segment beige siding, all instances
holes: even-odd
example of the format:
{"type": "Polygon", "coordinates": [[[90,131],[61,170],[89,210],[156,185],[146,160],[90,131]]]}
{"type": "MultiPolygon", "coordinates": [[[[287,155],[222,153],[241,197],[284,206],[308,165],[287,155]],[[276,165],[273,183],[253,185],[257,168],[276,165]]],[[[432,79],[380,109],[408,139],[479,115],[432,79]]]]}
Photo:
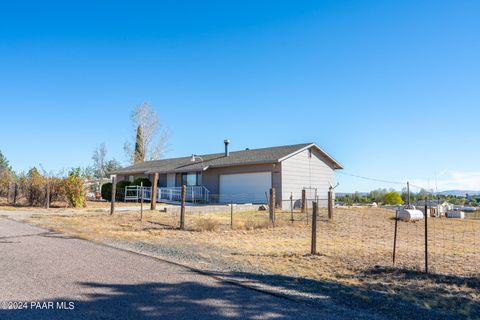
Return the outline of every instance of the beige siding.
{"type": "MultiPolygon", "coordinates": [[[[325,162],[320,154],[313,149],[310,158],[309,154],[309,150],[305,150],[287,159],[282,162],[282,199],[284,200],[282,204],[283,208],[290,208],[290,202],[285,200],[290,199],[290,195],[293,194],[293,200],[301,199],[301,192],[303,188],[311,188],[311,192],[307,189],[307,198],[315,198],[315,187],[319,199],[327,199],[327,195],[330,183],[334,184],[334,172],[330,165],[325,162]]],[[[320,201],[320,206],[326,206],[327,201],[320,201]]],[[[300,204],[297,200],[296,205],[300,204]]]]}

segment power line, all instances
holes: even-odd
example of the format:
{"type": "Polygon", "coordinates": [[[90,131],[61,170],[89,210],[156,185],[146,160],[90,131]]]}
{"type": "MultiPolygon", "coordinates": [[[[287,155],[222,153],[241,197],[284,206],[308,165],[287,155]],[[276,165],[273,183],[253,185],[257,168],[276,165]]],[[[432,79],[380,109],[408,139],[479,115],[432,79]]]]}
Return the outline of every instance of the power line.
{"type": "Polygon", "coordinates": [[[347,173],[342,171],[339,171],[337,172],[343,175],[349,176],[366,180],[379,182],[392,184],[401,185],[406,185],[406,182],[401,182],[385,180],[374,178],[367,177],[359,175],[347,173]]]}
{"type": "MultiPolygon", "coordinates": [[[[360,175],[348,173],[342,171],[338,171],[340,174],[357,178],[365,180],[378,182],[405,186],[407,183],[407,181],[403,182],[389,180],[385,180],[376,178],[368,177],[360,175]]],[[[410,186],[421,189],[429,190],[429,188],[425,188],[424,186],[420,186],[415,184],[410,183],[410,186]]]]}

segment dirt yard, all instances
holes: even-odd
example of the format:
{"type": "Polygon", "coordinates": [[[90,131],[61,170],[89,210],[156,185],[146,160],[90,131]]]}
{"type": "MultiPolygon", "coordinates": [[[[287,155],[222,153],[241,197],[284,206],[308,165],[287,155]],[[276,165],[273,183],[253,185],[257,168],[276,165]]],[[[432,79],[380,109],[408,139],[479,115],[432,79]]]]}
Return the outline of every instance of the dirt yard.
{"type": "MultiPolygon", "coordinates": [[[[28,222],[65,233],[100,242],[113,243],[199,268],[221,272],[228,271],[240,274],[276,275],[300,281],[327,281],[337,287],[355,287],[354,300],[366,302],[379,300],[377,304],[391,307],[391,302],[397,299],[423,310],[439,312],[441,316],[476,318],[480,312],[480,284],[478,266],[480,262],[480,248],[476,245],[480,240],[480,221],[447,219],[428,219],[429,268],[433,275],[428,277],[423,274],[424,262],[424,222],[410,223],[398,222],[396,268],[392,268],[392,256],[395,220],[393,212],[380,209],[336,209],[333,221],[328,221],[325,210],[318,214],[317,255],[310,255],[311,214],[295,213],[293,223],[290,213],[277,213],[275,228],[269,225],[267,211],[234,213],[232,229],[230,214],[190,214],[186,216],[186,231],[178,230],[179,214],[146,211],[141,223],[138,212],[118,213],[113,216],[97,212],[82,212],[77,215],[34,215],[28,222]]],[[[302,290],[308,291],[309,285],[304,283],[302,290]]],[[[310,290],[316,293],[319,289],[315,286],[310,290]]]]}
{"type": "MultiPolygon", "coordinates": [[[[82,212],[92,212],[96,210],[102,209],[106,209],[110,208],[110,202],[102,201],[86,201],[86,206],[83,208],[73,209],[75,208],[69,208],[66,202],[55,202],[51,203],[50,207],[49,212],[76,211],[82,212]]],[[[2,197],[0,199],[0,210],[13,211],[17,210],[20,211],[44,211],[44,208],[40,207],[33,207],[28,205],[24,199],[18,203],[18,205],[14,206],[7,202],[6,198],[2,197]]],[[[131,207],[139,208],[141,204],[134,202],[116,202],[114,206],[121,208],[133,208],[131,207]]],[[[144,206],[149,208],[149,203],[145,203],[144,206]]]]}

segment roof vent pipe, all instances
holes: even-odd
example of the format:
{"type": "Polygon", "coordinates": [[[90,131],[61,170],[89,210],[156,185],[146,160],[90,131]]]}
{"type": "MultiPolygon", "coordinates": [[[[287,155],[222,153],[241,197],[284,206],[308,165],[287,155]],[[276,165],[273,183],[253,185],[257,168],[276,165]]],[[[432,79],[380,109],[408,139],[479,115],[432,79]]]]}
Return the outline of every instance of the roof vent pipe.
{"type": "Polygon", "coordinates": [[[225,141],[224,139],[225,149],[225,156],[228,157],[229,155],[229,144],[230,142],[227,138],[225,141]]]}

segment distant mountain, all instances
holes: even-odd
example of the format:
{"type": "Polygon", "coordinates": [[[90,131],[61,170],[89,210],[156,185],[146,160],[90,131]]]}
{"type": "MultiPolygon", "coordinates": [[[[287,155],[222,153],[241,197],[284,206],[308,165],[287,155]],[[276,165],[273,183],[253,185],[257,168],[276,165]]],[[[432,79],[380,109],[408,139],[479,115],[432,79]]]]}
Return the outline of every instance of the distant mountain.
{"type": "MultiPolygon", "coordinates": [[[[471,195],[480,195],[480,191],[468,190],[444,190],[446,191],[442,191],[438,192],[439,195],[450,196],[455,196],[464,197],[466,194],[471,195]]],[[[337,192],[336,195],[337,197],[341,196],[352,195],[355,193],[341,192],[337,192]]],[[[368,196],[370,192],[360,192],[358,193],[362,196],[368,196]]]]}
{"type": "Polygon", "coordinates": [[[466,194],[471,195],[479,195],[480,193],[480,191],[466,190],[446,190],[444,191],[438,192],[439,195],[452,196],[465,196],[466,194]]]}

